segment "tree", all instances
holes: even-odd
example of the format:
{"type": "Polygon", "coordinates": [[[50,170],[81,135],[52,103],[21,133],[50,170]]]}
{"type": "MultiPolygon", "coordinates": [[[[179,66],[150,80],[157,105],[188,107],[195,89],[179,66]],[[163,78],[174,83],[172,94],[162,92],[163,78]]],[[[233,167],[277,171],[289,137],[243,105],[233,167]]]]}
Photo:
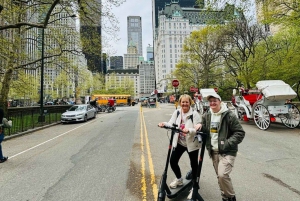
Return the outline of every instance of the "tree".
{"type": "Polygon", "coordinates": [[[300,47],[300,38],[296,29],[290,28],[275,35],[260,43],[257,49],[256,54],[255,61],[252,62],[255,68],[253,78],[255,83],[260,80],[271,79],[279,79],[283,80],[291,85],[300,80],[300,70],[299,66],[300,62],[300,55],[298,54],[300,47]]]}
{"type": "Polygon", "coordinates": [[[182,83],[189,82],[190,86],[194,86],[200,88],[207,88],[215,84],[215,82],[220,74],[216,74],[218,68],[221,67],[220,64],[219,59],[221,56],[218,52],[223,45],[222,36],[219,34],[220,30],[220,26],[209,26],[197,31],[193,31],[190,36],[186,39],[184,44],[183,51],[181,59],[176,67],[175,74],[176,76],[182,83]]]}
{"type": "Polygon", "coordinates": [[[300,11],[299,6],[300,4],[300,0],[256,0],[256,4],[261,5],[262,16],[263,20],[262,22],[265,24],[272,24],[289,27],[299,28],[300,18],[299,19],[300,11]]]}
{"type": "Polygon", "coordinates": [[[92,89],[93,93],[95,93],[96,94],[100,92],[98,91],[105,90],[105,76],[101,73],[96,73],[94,74],[93,75],[93,80],[92,89]]]}
{"type": "Polygon", "coordinates": [[[267,36],[262,30],[260,26],[255,24],[250,26],[247,20],[236,20],[227,24],[222,31],[224,41],[227,45],[220,49],[220,52],[224,58],[225,64],[228,69],[228,73],[230,73],[235,79],[242,80],[247,88],[251,88],[253,77],[252,79],[252,75],[254,67],[249,61],[250,59],[254,60],[255,56],[256,48],[261,40],[267,36]]]}
{"type": "MultiPolygon", "coordinates": [[[[42,0],[40,1],[2,0],[1,4],[3,8],[0,14],[0,66],[0,73],[3,74],[2,83],[2,87],[0,93],[0,106],[3,107],[5,112],[7,111],[7,101],[10,88],[14,75],[20,71],[25,69],[34,71],[41,68],[41,60],[45,61],[45,65],[51,64],[57,68],[65,68],[65,71],[71,71],[74,69],[66,69],[66,66],[70,66],[66,54],[81,55],[82,53],[79,47],[70,45],[72,35],[74,37],[79,34],[74,30],[70,32],[70,30],[64,20],[73,18],[76,13],[85,24],[93,25],[98,24],[100,17],[104,23],[103,28],[114,27],[105,31],[111,32],[110,36],[115,36],[115,27],[117,22],[110,11],[112,5],[118,6],[124,0],[108,0],[106,5],[101,3],[97,0],[42,0]],[[47,51],[42,59],[39,51],[34,51],[28,54],[28,50],[29,44],[34,45],[39,48],[45,43],[47,51]],[[41,33],[46,30],[45,41],[41,39],[41,33]],[[59,23],[61,28],[57,29],[50,26],[59,23]],[[57,17],[61,12],[65,13],[59,18],[57,17]],[[106,22],[103,18],[107,18],[106,22]]],[[[90,40],[83,40],[82,46],[87,46],[90,40]]],[[[93,44],[93,53],[97,52],[98,47],[93,44]]],[[[89,39],[93,42],[93,37],[89,39]]],[[[78,44],[78,41],[72,41],[78,44]]]]}

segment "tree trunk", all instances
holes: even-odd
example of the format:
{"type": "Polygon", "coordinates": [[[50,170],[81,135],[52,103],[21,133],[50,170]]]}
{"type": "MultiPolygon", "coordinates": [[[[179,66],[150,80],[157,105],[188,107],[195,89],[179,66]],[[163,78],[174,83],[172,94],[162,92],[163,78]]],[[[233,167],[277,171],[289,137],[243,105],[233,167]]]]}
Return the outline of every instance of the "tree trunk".
{"type": "Polygon", "coordinates": [[[0,94],[0,108],[1,106],[4,111],[4,115],[6,116],[7,115],[8,103],[8,96],[10,85],[12,78],[12,74],[13,70],[14,69],[10,68],[4,73],[4,77],[2,83],[2,88],[0,94]]]}

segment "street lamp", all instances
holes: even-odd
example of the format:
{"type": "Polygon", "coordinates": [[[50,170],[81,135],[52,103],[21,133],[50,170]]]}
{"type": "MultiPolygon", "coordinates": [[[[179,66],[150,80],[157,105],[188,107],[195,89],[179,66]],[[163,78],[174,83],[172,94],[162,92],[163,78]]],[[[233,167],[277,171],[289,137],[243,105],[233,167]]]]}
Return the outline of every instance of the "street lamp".
{"type": "Polygon", "coordinates": [[[42,37],[41,54],[41,59],[42,57],[41,64],[41,79],[40,86],[41,84],[40,89],[40,115],[38,119],[38,122],[45,122],[45,118],[43,108],[43,95],[44,89],[43,91],[44,85],[43,87],[44,83],[44,35],[45,27],[43,27],[42,30],[42,37]]]}
{"type": "MultiPolygon", "coordinates": [[[[41,72],[40,93],[40,116],[38,118],[38,122],[45,122],[45,118],[43,106],[44,87],[44,38],[45,26],[43,26],[42,29],[42,36],[41,53],[41,72]]],[[[69,17],[74,18],[76,17],[76,14],[74,14],[69,17]]]]}

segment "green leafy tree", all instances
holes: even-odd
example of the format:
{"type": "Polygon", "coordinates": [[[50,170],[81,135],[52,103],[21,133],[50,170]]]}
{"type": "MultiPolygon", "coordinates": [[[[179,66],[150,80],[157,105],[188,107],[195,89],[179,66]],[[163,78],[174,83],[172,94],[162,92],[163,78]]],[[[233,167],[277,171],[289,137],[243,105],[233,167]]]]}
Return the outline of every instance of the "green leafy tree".
{"type": "Polygon", "coordinates": [[[222,37],[223,36],[219,34],[220,30],[220,26],[209,26],[197,31],[193,31],[190,36],[186,39],[184,44],[183,51],[181,59],[176,67],[175,76],[183,83],[200,88],[207,88],[214,85],[216,81],[221,74],[217,74],[217,69],[221,67],[219,60],[221,56],[218,52],[224,44],[222,37]]]}
{"type": "Polygon", "coordinates": [[[259,48],[257,49],[255,61],[251,61],[255,68],[254,72],[253,81],[256,82],[260,80],[271,79],[279,79],[283,80],[291,85],[300,80],[300,67],[299,69],[300,61],[300,55],[298,54],[300,47],[300,38],[297,30],[291,28],[281,32],[269,38],[261,43],[259,48]]]}
{"type": "MultiPolygon", "coordinates": [[[[110,11],[112,5],[118,6],[124,0],[109,0],[102,4],[97,0],[44,0],[38,1],[4,0],[0,0],[0,4],[3,8],[0,12],[0,71],[3,76],[1,80],[2,83],[0,93],[0,106],[7,110],[7,103],[10,87],[15,75],[21,70],[29,70],[33,75],[36,70],[41,68],[41,62],[44,61],[46,65],[50,65],[58,69],[63,69],[68,72],[75,70],[70,67],[70,61],[66,55],[72,55],[77,56],[82,55],[82,51],[75,45],[70,45],[72,42],[78,45],[79,41],[73,39],[78,37],[78,32],[73,29],[69,29],[68,23],[64,23],[66,19],[74,18],[74,14],[80,17],[80,20],[87,25],[98,25],[101,19],[103,23],[103,30],[107,31],[109,36],[115,37],[117,21],[110,11]],[[35,51],[28,55],[28,44],[32,44],[40,50],[43,43],[46,51],[42,59],[40,51],[35,51]],[[60,18],[58,17],[61,12],[65,13],[60,18]],[[45,40],[41,40],[44,32],[45,40]],[[58,24],[61,27],[57,28],[58,24]]],[[[90,41],[99,41],[97,35],[90,35],[88,40],[83,39],[82,47],[86,47],[90,45],[90,41]]],[[[88,50],[92,53],[99,52],[100,46],[93,43],[94,49],[88,50]]]]}

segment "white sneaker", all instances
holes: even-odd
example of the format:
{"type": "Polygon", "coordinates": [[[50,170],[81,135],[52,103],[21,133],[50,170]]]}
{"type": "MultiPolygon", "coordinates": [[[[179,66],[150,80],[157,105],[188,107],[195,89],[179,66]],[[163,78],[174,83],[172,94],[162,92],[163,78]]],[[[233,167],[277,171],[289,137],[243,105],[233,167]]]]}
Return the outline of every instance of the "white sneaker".
{"type": "Polygon", "coordinates": [[[174,188],[173,189],[177,188],[177,186],[182,186],[183,184],[183,179],[182,178],[178,179],[176,177],[173,181],[173,182],[170,183],[170,188],[174,188]]]}
{"type": "Polygon", "coordinates": [[[192,199],[193,189],[193,187],[190,191],[188,196],[187,197],[188,200],[192,199]]]}

